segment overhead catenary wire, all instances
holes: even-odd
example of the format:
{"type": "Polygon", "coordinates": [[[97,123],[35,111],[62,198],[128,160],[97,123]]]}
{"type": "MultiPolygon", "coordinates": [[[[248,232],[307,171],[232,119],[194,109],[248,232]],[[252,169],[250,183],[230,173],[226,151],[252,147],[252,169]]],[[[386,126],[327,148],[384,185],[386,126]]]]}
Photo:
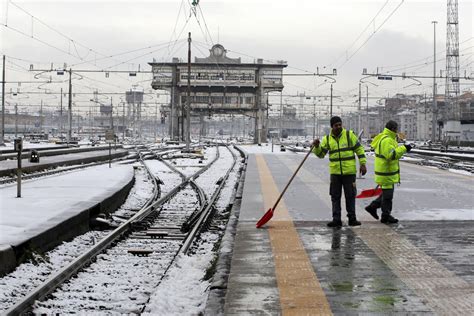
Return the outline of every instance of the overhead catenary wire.
{"type": "Polygon", "coordinates": [[[340,58],[347,54],[347,53],[354,45],[364,34],[365,32],[372,24],[378,16],[386,6],[388,4],[389,0],[386,0],[384,4],[383,5],[372,19],[367,25],[364,29],[359,35],[343,53],[332,62],[328,65],[333,65],[340,60],[340,58]]]}
{"type": "MultiPolygon", "coordinates": [[[[107,56],[105,54],[101,53],[96,50],[89,47],[84,44],[81,43],[53,27],[48,24],[32,14],[25,9],[21,7],[13,1],[9,0],[10,3],[17,8],[32,18],[32,21],[35,20],[49,29],[63,37],[73,44],[75,50],[78,58],[82,60],[84,58],[80,56],[79,52],[77,50],[76,44],[86,49],[87,49],[88,53],[93,52],[100,55],[105,56],[107,56]]],[[[33,21],[32,24],[33,26],[33,21]]],[[[32,34],[33,36],[33,31],[32,34]]]]}
{"type": "Polygon", "coordinates": [[[401,0],[401,2],[395,8],[379,26],[374,31],[355,51],[340,65],[336,68],[340,69],[344,66],[351,60],[353,56],[357,54],[374,35],[380,30],[383,26],[393,15],[401,6],[404,2],[406,0],[401,0]]]}
{"type": "MultiPolygon", "coordinates": [[[[413,61],[401,64],[386,66],[381,66],[381,68],[390,68],[388,69],[395,68],[401,68],[397,70],[400,70],[409,65],[418,63],[422,61],[424,61],[433,57],[435,55],[431,54],[430,55],[413,61]]],[[[471,37],[461,42],[460,41],[460,45],[472,40],[474,37],[471,37]]],[[[438,52],[440,54],[446,52],[446,50],[442,50],[438,52]]],[[[389,71],[393,71],[395,70],[391,70],[389,71]]],[[[461,51],[464,50],[463,48],[461,51]]]]}
{"type": "Polygon", "coordinates": [[[206,30],[212,45],[214,45],[214,41],[213,41],[211,33],[209,31],[204,15],[201,8],[200,3],[199,5],[199,2],[197,6],[200,12],[203,19],[203,21],[205,25],[206,30]]]}
{"type": "Polygon", "coordinates": [[[170,51],[169,48],[170,44],[174,41],[173,38],[174,35],[176,35],[176,28],[179,20],[179,16],[180,16],[184,1],[185,0],[181,0],[180,6],[178,11],[177,18],[176,16],[174,27],[170,37],[170,40],[168,42],[168,52],[170,51]]]}

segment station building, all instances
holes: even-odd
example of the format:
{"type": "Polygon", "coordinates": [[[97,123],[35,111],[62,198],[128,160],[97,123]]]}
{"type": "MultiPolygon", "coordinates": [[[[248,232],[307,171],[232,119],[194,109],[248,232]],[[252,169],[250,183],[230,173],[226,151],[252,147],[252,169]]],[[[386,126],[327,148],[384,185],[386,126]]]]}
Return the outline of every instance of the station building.
{"type": "MultiPolygon", "coordinates": [[[[246,115],[254,118],[254,142],[259,143],[266,140],[268,125],[266,116],[264,112],[268,104],[268,92],[277,91],[281,92],[284,88],[282,78],[283,70],[288,64],[284,61],[279,61],[275,63],[264,63],[263,59],[258,59],[253,63],[242,63],[240,58],[230,58],[226,56],[227,52],[223,45],[217,44],[210,49],[210,56],[203,58],[195,57],[191,64],[190,87],[190,94],[191,116],[195,118],[199,117],[199,121],[202,128],[204,121],[203,117],[210,113],[217,114],[237,114],[246,115]]],[[[187,94],[188,68],[188,63],[177,58],[173,58],[171,62],[154,62],[150,63],[153,73],[152,88],[156,90],[167,90],[171,95],[171,100],[167,115],[170,119],[169,125],[171,138],[181,138],[184,133],[184,117],[187,94]]]]}

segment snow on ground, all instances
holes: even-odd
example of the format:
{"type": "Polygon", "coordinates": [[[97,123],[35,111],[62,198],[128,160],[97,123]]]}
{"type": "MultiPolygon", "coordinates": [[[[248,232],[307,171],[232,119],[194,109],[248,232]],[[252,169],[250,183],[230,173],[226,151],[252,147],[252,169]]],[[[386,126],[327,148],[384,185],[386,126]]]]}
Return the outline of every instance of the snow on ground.
{"type": "Polygon", "coordinates": [[[212,250],[216,237],[214,234],[202,234],[203,242],[192,256],[182,255],[176,258],[174,264],[168,271],[165,277],[152,295],[148,304],[145,310],[145,315],[197,315],[204,310],[207,297],[207,288],[211,282],[203,280],[204,275],[207,268],[214,255],[212,250]]]}
{"type": "MultiPolygon", "coordinates": [[[[69,242],[65,242],[43,256],[35,255],[36,260],[24,263],[17,267],[14,271],[0,279],[0,312],[11,307],[18,298],[25,295],[35,287],[48,278],[51,273],[58,270],[70,262],[84,252],[84,251],[104,237],[108,232],[92,231],[77,237],[69,242]]],[[[120,215],[131,209],[137,209],[142,206],[151,193],[152,189],[149,185],[148,177],[144,169],[139,169],[136,174],[136,181],[126,201],[114,215],[120,215]]]]}
{"type": "MultiPolygon", "coordinates": [[[[206,148],[203,153],[204,158],[201,163],[198,162],[202,159],[194,158],[196,159],[182,158],[178,158],[172,159],[172,163],[174,163],[176,168],[188,177],[196,173],[202,167],[208,164],[215,158],[217,150],[215,146],[211,146],[206,148]]],[[[181,155],[178,152],[177,155],[181,155]]]]}
{"type": "Polygon", "coordinates": [[[449,156],[461,158],[467,157],[472,158],[474,158],[474,154],[463,153],[441,152],[434,152],[429,150],[415,149],[414,148],[413,153],[427,153],[431,154],[436,153],[436,155],[441,156],[449,156]]]}
{"type": "Polygon", "coordinates": [[[180,176],[176,172],[172,170],[162,162],[157,160],[145,160],[144,162],[154,176],[160,179],[163,183],[161,187],[162,196],[166,194],[170,191],[175,187],[180,184],[182,180],[180,176]]]}
{"type": "Polygon", "coordinates": [[[210,198],[214,193],[218,186],[217,182],[220,178],[224,176],[231,166],[233,162],[233,156],[227,148],[223,146],[219,148],[220,157],[208,170],[203,173],[196,179],[196,183],[202,188],[208,198],[210,198]]]}
{"type": "Polygon", "coordinates": [[[212,245],[207,244],[207,252],[200,255],[191,257],[187,256],[181,256],[177,258],[174,266],[168,271],[167,275],[151,298],[150,302],[145,311],[144,315],[197,315],[204,309],[207,295],[206,290],[209,285],[209,281],[203,281],[202,279],[208,264],[212,257],[211,249],[212,245]]]}
{"type": "Polygon", "coordinates": [[[452,169],[448,169],[449,172],[460,174],[471,176],[474,175],[470,172],[465,170],[452,169]]]}
{"type": "Polygon", "coordinates": [[[129,165],[123,165],[113,164],[111,169],[106,165],[98,166],[49,177],[26,181],[22,186],[22,198],[16,198],[16,185],[5,186],[0,188],[0,203],[1,207],[0,220],[0,245],[15,245],[31,238],[96,204],[115,193],[133,178],[133,168],[129,165]]]}
{"type": "Polygon", "coordinates": [[[24,263],[17,267],[14,271],[0,279],[0,313],[11,307],[19,298],[24,296],[35,287],[38,286],[48,278],[51,273],[58,270],[68,264],[103,237],[107,233],[103,232],[92,231],[77,237],[70,242],[65,242],[43,256],[35,255],[35,262],[30,262],[24,263]]]}
{"type": "Polygon", "coordinates": [[[404,210],[398,210],[394,209],[392,212],[392,215],[401,220],[414,221],[420,220],[427,221],[450,220],[474,220],[474,213],[473,209],[433,209],[428,209],[404,210]]]}
{"type": "MultiPolygon", "coordinates": [[[[207,299],[210,281],[203,279],[215,255],[214,245],[218,240],[223,231],[219,233],[213,232],[206,232],[201,235],[201,243],[193,255],[189,256],[183,255],[177,258],[175,262],[168,272],[166,276],[152,295],[145,311],[145,315],[197,315],[203,312],[207,299]]],[[[217,202],[217,208],[220,214],[225,210],[235,189],[235,183],[238,179],[238,173],[240,166],[240,158],[229,175],[228,181],[221,192],[217,202]]],[[[231,155],[225,148],[221,148],[221,155],[223,166],[226,164],[228,169],[232,161],[231,155]]],[[[223,224],[221,229],[225,229],[223,224]]]]}
{"type": "Polygon", "coordinates": [[[151,181],[145,168],[139,167],[135,173],[135,183],[130,192],[126,200],[117,211],[112,214],[126,217],[130,215],[130,210],[136,211],[142,207],[151,197],[153,193],[153,186],[151,181]]]}

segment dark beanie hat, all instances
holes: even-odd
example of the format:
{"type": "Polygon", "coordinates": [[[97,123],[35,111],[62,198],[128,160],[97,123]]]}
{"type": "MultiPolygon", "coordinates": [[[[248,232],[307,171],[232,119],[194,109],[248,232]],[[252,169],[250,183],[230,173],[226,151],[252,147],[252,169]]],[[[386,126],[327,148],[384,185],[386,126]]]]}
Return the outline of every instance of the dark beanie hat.
{"type": "Polygon", "coordinates": [[[388,129],[393,130],[397,130],[398,126],[397,122],[396,122],[392,120],[391,120],[387,122],[385,126],[388,129]]]}
{"type": "Polygon", "coordinates": [[[330,120],[330,126],[333,127],[333,125],[339,122],[342,122],[341,118],[337,116],[333,116],[330,120]]]}

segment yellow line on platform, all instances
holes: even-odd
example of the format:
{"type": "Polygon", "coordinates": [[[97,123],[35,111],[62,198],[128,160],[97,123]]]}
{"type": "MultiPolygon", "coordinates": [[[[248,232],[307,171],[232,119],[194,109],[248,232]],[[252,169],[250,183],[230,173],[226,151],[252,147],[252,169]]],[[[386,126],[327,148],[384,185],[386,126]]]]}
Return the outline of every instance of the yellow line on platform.
{"type": "MultiPolygon", "coordinates": [[[[283,198],[275,211],[273,219],[267,224],[275,265],[275,270],[280,298],[281,311],[283,315],[332,315],[331,309],[306,252],[292,221],[285,204],[283,198]]],[[[256,159],[261,185],[265,208],[265,211],[273,206],[280,193],[268,167],[262,155],[256,155],[256,159]]]]}

